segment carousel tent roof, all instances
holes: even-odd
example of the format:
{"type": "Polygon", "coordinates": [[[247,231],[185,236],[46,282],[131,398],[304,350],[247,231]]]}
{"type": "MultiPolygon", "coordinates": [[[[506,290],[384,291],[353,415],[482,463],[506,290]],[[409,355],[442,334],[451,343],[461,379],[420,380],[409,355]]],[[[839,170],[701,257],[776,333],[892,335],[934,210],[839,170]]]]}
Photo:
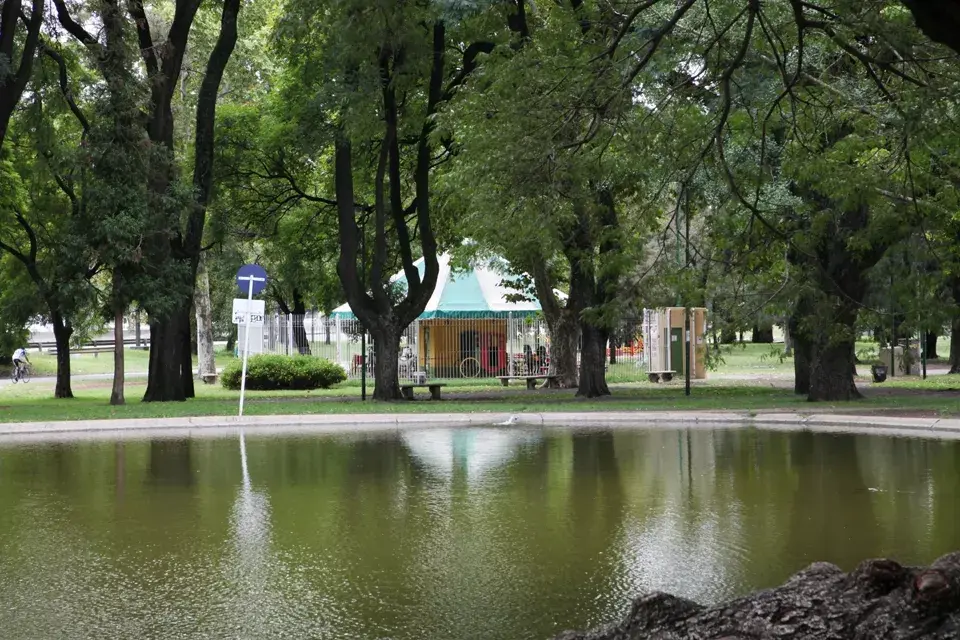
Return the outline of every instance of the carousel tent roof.
{"type": "MultiPolygon", "coordinates": [[[[510,280],[511,275],[506,272],[506,262],[500,259],[474,264],[466,271],[455,271],[450,264],[451,257],[448,252],[438,257],[440,269],[437,286],[419,319],[491,318],[522,317],[536,315],[542,310],[538,300],[512,300],[510,296],[518,296],[521,292],[510,287],[504,280],[510,280]]],[[[344,319],[355,318],[348,304],[344,304],[334,310],[331,317],[344,319]]],[[[391,282],[407,281],[402,271],[391,277],[391,282]]],[[[414,263],[422,277],[424,273],[424,262],[422,258],[414,263]]]]}

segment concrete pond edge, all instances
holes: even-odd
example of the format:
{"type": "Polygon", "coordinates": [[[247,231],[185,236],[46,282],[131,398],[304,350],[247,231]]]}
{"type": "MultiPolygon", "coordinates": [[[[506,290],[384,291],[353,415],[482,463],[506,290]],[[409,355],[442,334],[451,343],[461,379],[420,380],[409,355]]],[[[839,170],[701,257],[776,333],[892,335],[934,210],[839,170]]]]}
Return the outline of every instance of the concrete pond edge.
{"type": "Polygon", "coordinates": [[[833,414],[766,413],[738,411],[720,412],[624,411],[620,412],[450,413],[264,415],[239,417],[225,416],[0,423],[0,443],[86,439],[125,439],[202,437],[234,434],[241,430],[251,435],[261,434],[348,433],[362,434],[402,429],[418,429],[436,427],[508,427],[513,426],[578,429],[645,428],[735,428],[743,426],[773,430],[861,433],[960,439],[960,419],[833,414]]]}

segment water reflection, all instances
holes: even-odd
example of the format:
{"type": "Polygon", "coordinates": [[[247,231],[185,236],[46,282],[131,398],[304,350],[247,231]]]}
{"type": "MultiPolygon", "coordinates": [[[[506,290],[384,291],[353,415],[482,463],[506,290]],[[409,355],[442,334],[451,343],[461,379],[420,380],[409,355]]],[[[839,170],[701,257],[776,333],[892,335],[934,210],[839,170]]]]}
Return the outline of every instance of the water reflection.
{"type": "Polygon", "coordinates": [[[469,483],[479,481],[484,475],[508,462],[521,447],[539,441],[539,433],[516,429],[430,428],[402,432],[401,439],[414,457],[432,473],[449,480],[457,473],[463,473],[469,483]]]}
{"type": "Polygon", "coordinates": [[[892,555],[907,563],[927,562],[953,548],[960,533],[958,506],[960,443],[860,436],[737,430],[618,430],[611,432],[508,428],[428,429],[375,436],[277,438],[239,434],[232,440],[181,440],[0,448],[0,635],[4,638],[198,637],[425,638],[545,638],[565,628],[599,625],[621,615],[632,598],[648,589],[664,589],[703,601],[715,601],[774,584],[813,560],[828,559],[849,569],[866,556],[892,555]]]}

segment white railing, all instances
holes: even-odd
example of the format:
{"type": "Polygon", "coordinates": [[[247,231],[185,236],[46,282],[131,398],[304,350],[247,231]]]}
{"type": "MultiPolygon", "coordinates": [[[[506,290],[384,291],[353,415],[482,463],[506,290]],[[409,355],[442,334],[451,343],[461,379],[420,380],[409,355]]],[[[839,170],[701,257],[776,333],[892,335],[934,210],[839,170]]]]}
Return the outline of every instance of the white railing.
{"type": "MultiPolygon", "coordinates": [[[[398,367],[401,379],[415,379],[420,371],[429,379],[490,378],[498,376],[542,375],[548,372],[550,361],[550,338],[546,322],[538,318],[498,318],[418,319],[408,326],[401,337],[398,367]]],[[[314,313],[301,315],[275,315],[267,317],[264,327],[264,352],[292,355],[300,353],[322,357],[342,365],[350,379],[359,379],[362,371],[361,345],[362,325],[355,318],[335,318],[314,313]]],[[[616,365],[608,366],[608,373],[640,376],[642,355],[634,346],[616,348],[616,365]]],[[[374,343],[372,336],[366,335],[368,377],[373,377],[374,343]]]]}

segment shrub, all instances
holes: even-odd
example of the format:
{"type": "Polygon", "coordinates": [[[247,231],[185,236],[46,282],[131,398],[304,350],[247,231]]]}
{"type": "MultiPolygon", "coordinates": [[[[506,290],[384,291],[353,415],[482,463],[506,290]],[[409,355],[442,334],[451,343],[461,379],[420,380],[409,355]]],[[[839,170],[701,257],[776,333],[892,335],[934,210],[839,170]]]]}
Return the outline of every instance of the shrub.
{"type": "MultiPolygon", "coordinates": [[[[322,358],[307,356],[257,355],[248,359],[246,388],[252,390],[304,390],[330,387],[346,380],[346,374],[343,368],[336,364],[322,358]]],[[[221,376],[222,385],[227,389],[239,390],[241,385],[242,359],[236,359],[225,368],[221,376]]]]}

